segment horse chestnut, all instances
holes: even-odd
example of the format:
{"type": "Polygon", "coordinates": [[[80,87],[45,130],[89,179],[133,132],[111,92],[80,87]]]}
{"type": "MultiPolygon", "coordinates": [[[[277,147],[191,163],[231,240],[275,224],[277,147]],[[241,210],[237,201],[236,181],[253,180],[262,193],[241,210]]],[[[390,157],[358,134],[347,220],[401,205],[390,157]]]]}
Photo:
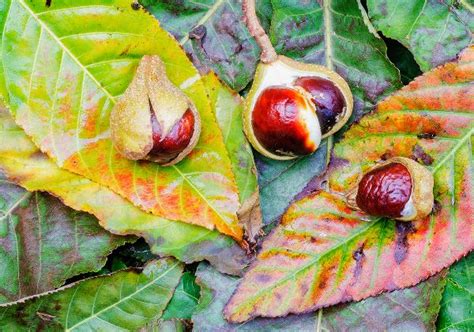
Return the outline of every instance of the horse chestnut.
{"type": "Polygon", "coordinates": [[[431,212],[434,200],[433,193],[433,189],[434,181],[431,172],[421,165],[411,159],[400,157],[396,157],[377,165],[364,174],[356,186],[348,195],[348,204],[371,215],[391,218],[403,221],[409,221],[424,218],[431,212]]]}
{"type": "Polygon", "coordinates": [[[183,151],[188,147],[194,133],[195,119],[192,111],[188,109],[177,123],[176,122],[169,132],[164,136],[160,125],[153,111],[151,117],[152,130],[153,146],[148,155],[155,161],[161,163],[167,163],[175,159],[183,151]]]}
{"type": "Polygon", "coordinates": [[[295,88],[280,86],[270,86],[262,91],[255,103],[252,118],[253,131],[258,141],[263,147],[267,151],[279,156],[302,156],[313,153],[317,149],[321,138],[319,124],[315,113],[315,109],[303,92],[295,88]]]}
{"type": "Polygon", "coordinates": [[[111,123],[112,138],[115,148],[125,157],[132,160],[150,160],[165,166],[177,163],[190,153],[198,141],[201,126],[200,117],[193,103],[175,86],[167,78],[164,65],[158,56],[144,56],[141,60],[134,78],[123,95],[113,108],[110,119],[111,123]]]}
{"type": "Polygon", "coordinates": [[[250,142],[257,151],[270,158],[282,160],[295,158],[313,153],[318,148],[321,139],[332,134],[339,129],[346,123],[352,112],[352,95],[346,82],[336,73],[325,67],[297,62],[283,56],[277,56],[276,60],[268,63],[259,63],[252,87],[246,99],[246,108],[243,114],[245,132],[250,142]]]}

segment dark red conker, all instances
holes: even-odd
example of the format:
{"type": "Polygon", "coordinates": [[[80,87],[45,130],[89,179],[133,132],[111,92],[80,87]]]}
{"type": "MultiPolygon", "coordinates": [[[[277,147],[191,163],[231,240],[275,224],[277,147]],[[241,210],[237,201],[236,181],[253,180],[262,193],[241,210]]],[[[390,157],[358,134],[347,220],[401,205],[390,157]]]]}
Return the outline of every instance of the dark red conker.
{"type": "Polygon", "coordinates": [[[372,170],[365,174],[359,183],[356,199],[357,206],[363,211],[371,215],[388,217],[393,218],[398,218],[402,216],[402,212],[406,204],[409,200],[412,192],[412,179],[407,167],[399,163],[391,163],[372,170]]]}
{"type": "Polygon", "coordinates": [[[163,162],[167,162],[174,159],[183,151],[188,147],[194,132],[195,122],[194,116],[191,110],[189,108],[183,115],[181,119],[176,123],[165,137],[162,137],[162,132],[160,124],[158,122],[154,112],[151,112],[152,136],[153,142],[153,146],[149,154],[151,156],[156,160],[163,162]]]}
{"type": "Polygon", "coordinates": [[[340,118],[344,116],[345,101],[342,91],[331,81],[321,77],[300,77],[295,81],[295,85],[303,88],[313,96],[312,100],[315,105],[318,118],[320,122],[321,130],[323,135],[327,134],[336,124],[340,118]]]}
{"type": "Polygon", "coordinates": [[[313,153],[317,148],[319,143],[313,139],[316,135],[319,137],[319,127],[317,123],[317,119],[314,115],[314,107],[309,103],[307,98],[297,89],[281,86],[272,86],[263,90],[256,100],[252,114],[252,124],[254,135],[262,146],[268,151],[274,154],[282,156],[301,156],[313,153]],[[313,116],[315,121],[305,121],[312,118],[313,116]]]}

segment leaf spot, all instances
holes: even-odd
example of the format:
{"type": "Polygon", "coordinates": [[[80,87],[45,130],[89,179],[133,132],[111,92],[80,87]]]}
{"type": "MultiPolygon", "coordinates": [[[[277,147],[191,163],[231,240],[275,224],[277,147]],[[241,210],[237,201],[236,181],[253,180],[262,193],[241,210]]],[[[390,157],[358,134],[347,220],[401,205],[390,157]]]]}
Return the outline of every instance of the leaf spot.
{"type": "Polygon", "coordinates": [[[397,235],[394,253],[394,257],[397,264],[401,264],[406,257],[408,250],[408,235],[415,232],[415,228],[411,222],[406,222],[400,221],[396,223],[396,231],[397,235]]]}
{"type": "Polygon", "coordinates": [[[189,37],[190,39],[194,39],[202,42],[206,35],[207,31],[206,27],[203,25],[199,25],[189,32],[189,37]]]}
{"type": "Polygon", "coordinates": [[[430,155],[425,152],[425,151],[420,145],[416,144],[413,148],[412,159],[425,165],[428,166],[432,164],[434,160],[430,155]]]}
{"type": "Polygon", "coordinates": [[[355,250],[352,255],[353,259],[356,261],[356,265],[354,269],[354,279],[357,279],[360,275],[362,270],[363,264],[365,260],[364,247],[365,243],[363,243],[360,247],[355,250]]]}

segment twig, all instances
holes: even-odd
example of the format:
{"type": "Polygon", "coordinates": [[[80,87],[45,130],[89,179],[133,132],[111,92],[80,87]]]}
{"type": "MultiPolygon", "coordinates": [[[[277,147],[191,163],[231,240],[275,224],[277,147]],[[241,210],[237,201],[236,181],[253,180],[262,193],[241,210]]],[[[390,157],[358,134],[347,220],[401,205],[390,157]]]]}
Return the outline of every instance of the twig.
{"type": "Polygon", "coordinates": [[[257,43],[261,47],[262,51],[260,58],[261,62],[266,63],[270,63],[274,62],[277,58],[277,54],[268,36],[260,24],[256,14],[255,4],[255,0],[243,0],[242,6],[246,25],[249,30],[250,34],[254,37],[257,43]]]}

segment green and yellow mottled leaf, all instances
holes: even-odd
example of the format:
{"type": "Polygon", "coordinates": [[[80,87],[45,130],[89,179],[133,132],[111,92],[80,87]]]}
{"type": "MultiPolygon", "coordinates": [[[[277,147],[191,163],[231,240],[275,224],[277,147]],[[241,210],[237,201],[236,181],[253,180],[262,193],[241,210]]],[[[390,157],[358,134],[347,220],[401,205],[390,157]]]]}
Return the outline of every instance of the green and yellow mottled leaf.
{"type": "Polygon", "coordinates": [[[118,234],[133,234],[144,237],[150,246],[153,253],[165,256],[171,255],[187,263],[207,259],[221,271],[232,274],[240,274],[241,269],[246,265],[247,259],[244,252],[232,239],[217,232],[201,227],[176,221],[172,221],[144,212],[108,188],[75,174],[59,168],[53,161],[41,153],[21,129],[14,122],[6,110],[0,108],[0,167],[11,178],[30,191],[46,191],[61,198],[65,204],[77,210],[89,212],[98,218],[101,225],[109,231],[118,234]]]}
{"type": "Polygon", "coordinates": [[[83,0],[79,1],[55,0],[48,8],[43,1],[8,0],[1,17],[5,17],[1,54],[8,95],[6,99],[17,122],[41,149],[61,167],[109,188],[129,200],[142,209],[164,218],[181,221],[214,229],[241,241],[243,233],[236,214],[239,207],[238,192],[223,140],[208,101],[205,88],[197,72],[180,47],[168,33],[160,28],[156,20],[142,10],[134,10],[128,0],[83,0]],[[199,143],[187,159],[174,166],[162,167],[150,162],[135,162],[122,158],[113,147],[110,137],[109,118],[111,109],[130,82],[140,58],[146,54],[158,54],[165,64],[169,79],[184,91],[195,104],[201,116],[203,126],[199,143]]]}
{"type": "Polygon", "coordinates": [[[0,329],[7,331],[45,330],[52,331],[126,331],[137,330],[152,320],[160,317],[171,298],[182,274],[183,268],[182,264],[172,259],[163,259],[150,262],[142,271],[132,270],[127,270],[104,276],[88,279],[65,287],[48,294],[44,294],[0,308],[0,329]]]}
{"type": "Polygon", "coordinates": [[[474,6],[465,1],[449,0],[401,0],[397,1],[381,0],[368,0],[367,4],[371,20],[376,28],[389,38],[396,39],[410,50],[423,71],[425,71],[449,61],[454,60],[460,51],[471,44],[474,25],[474,6]]]}
{"type": "Polygon", "coordinates": [[[224,137],[224,143],[229,154],[238,189],[241,206],[238,212],[240,222],[244,227],[247,238],[253,241],[261,228],[262,223],[262,219],[260,207],[259,190],[257,180],[257,173],[251,147],[246,138],[243,131],[243,126],[242,113],[244,108],[242,99],[238,94],[222,84],[214,74],[211,73],[203,77],[204,82],[209,95],[211,106],[216,115],[217,121],[224,137]]]}
{"type": "Polygon", "coordinates": [[[249,199],[258,189],[255,165],[253,158],[252,150],[244,134],[242,121],[243,101],[239,95],[221,83],[215,74],[210,73],[203,77],[203,81],[207,90],[211,104],[211,108],[214,110],[218,124],[223,134],[224,142],[232,164],[232,169],[236,179],[237,186],[239,190],[239,199],[242,204],[249,199]]]}
{"type": "Polygon", "coordinates": [[[334,148],[333,168],[329,174],[329,186],[334,193],[320,192],[311,195],[290,206],[281,223],[263,243],[256,262],[250,268],[226,307],[225,315],[232,322],[243,322],[258,316],[277,317],[292,313],[302,313],[342,302],[357,301],[383,292],[412,286],[445,268],[474,249],[472,137],[474,129],[474,100],[468,97],[474,95],[474,47],[464,51],[458,62],[449,63],[418,78],[405,88],[378,104],[376,112],[365,117],[351,128],[334,148]],[[412,157],[428,165],[435,178],[434,194],[437,208],[425,219],[412,222],[397,222],[383,218],[371,218],[348,207],[343,195],[353,187],[364,170],[386,156],[399,156],[412,157]]]}
{"type": "MultiPolygon", "coordinates": [[[[7,179],[2,173],[0,164],[0,265],[2,269],[0,276],[0,303],[12,302],[22,298],[51,290],[62,285],[68,279],[79,274],[98,270],[105,264],[107,255],[117,247],[134,239],[130,237],[121,237],[112,235],[101,228],[95,218],[89,214],[75,211],[65,206],[56,198],[44,193],[34,192],[28,192],[7,179]]],[[[0,124],[0,130],[6,130],[0,124]]]]}

